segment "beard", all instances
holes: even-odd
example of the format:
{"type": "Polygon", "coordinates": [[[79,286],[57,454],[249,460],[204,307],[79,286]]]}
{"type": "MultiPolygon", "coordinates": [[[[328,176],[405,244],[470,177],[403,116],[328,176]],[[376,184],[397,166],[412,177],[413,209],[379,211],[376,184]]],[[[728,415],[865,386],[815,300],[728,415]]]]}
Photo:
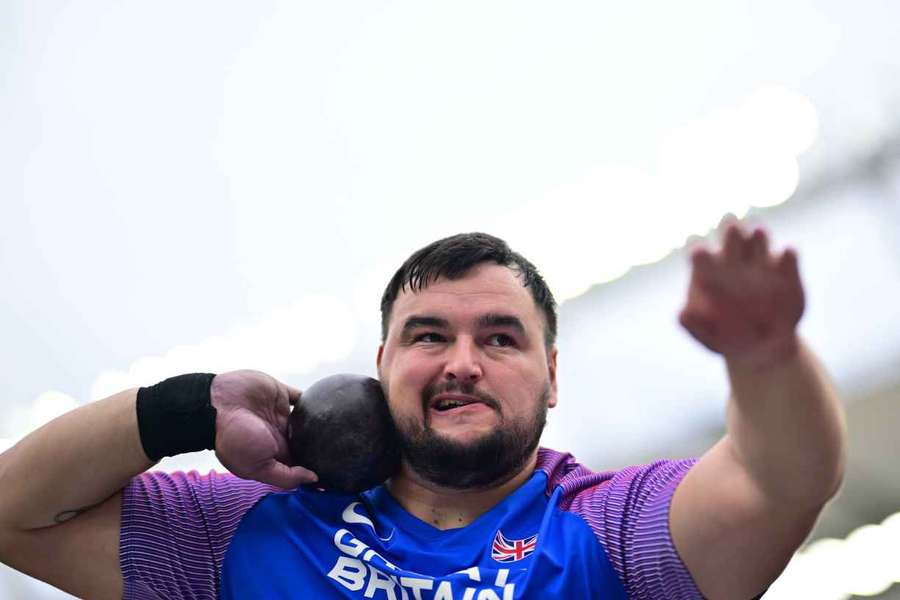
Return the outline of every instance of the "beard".
{"type": "MultiPolygon", "coordinates": [[[[430,399],[439,393],[429,388],[423,395],[426,419],[424,426],[414,417],[394,417],[402,456],[420,477],[439,486],[452,489],[483,489],[501,485],[521,471],[537,447],[546,422],[550,384],[548,380],[541,393],[535,400],[532,411],[523,417],[507,423],[503,418],[498,426],[476,440],[462,442],[443,436],[430,427],[427,416],[430,399]]],[[[479,397],[489,406],[498,411],[498,405],[495,399],[464,389],[442,389],[440,393],[455,391],[479,397]]]]}

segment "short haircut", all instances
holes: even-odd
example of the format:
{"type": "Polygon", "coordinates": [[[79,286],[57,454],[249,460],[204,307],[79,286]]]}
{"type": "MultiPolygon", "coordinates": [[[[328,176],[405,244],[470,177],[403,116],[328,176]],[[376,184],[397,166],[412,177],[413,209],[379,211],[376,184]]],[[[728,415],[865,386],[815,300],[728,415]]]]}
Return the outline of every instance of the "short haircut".
{"type": "Polygon", "coordinates": [[[523,286],[528,288],[535,303],[544,314],[546,321],[544,336],[545,347],[549,350],[555,343],[557,334],[556,302],[548,286],[534,265],[518,253],[512,250],[504,240],[485,233],[476,232],[457,234],[431,243],[413,253],[396,272],[386,287],[381,300],[381,313],[382,343],[386,342],[392,308],[398,295],[408,287],[414,292],[421,290],[440,277],[452,280],[461,278],[479,263],[491,262],[513,269],[523,280],[523,286]]]}

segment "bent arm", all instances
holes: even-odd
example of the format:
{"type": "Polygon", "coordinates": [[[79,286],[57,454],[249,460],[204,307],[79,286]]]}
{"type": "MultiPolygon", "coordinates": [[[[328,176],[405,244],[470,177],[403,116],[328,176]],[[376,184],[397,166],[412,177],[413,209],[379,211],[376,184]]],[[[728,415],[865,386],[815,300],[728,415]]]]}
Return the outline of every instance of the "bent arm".
{"type": "Polygon", "coordinates": [[[203,477],[192,473],[140,475],[155,463],[145,452],[141,434],[151,430],[162,436],[161,449],[146,445],[155,458],[208,447],[210,424],[217,438],[236,440],[224,457],[218,447],[216,455],[252,475],[269,476],[279,484],[310,482],[310,472],[301,467],[273,466],[288,443],[282,437],[291,399],[300,394],[265,374],[255,371],[238,371],[209,379],[205,373],[167,379],[156,387],[138,425],[138,390],[131,389],[65,414],[35,431],[0,456],[0,561],[75,595],[88,598],[121,598],[123,590],[143,594],[150,590],[162,597],[183,597],[214,588],[221,558],[240,517],[260,497],[273,489],[256,481],[235,482],[232,475],[203,477]],[[136,529],[152,529],[154,545],[135,547],[136,529]],[[207,409],[204,385],[208,382],[213,415],[207,409]]]}
{"type": "Polygon", "coordinates": [[[55,419],[28,435],[0,456],[0,531],[26,531],[61,524],[102,503],[124,487],[133,478],[155,464],[144,453],[139,435],[136,412],[137,389],[131,389],[81,407],[55,419]]]}

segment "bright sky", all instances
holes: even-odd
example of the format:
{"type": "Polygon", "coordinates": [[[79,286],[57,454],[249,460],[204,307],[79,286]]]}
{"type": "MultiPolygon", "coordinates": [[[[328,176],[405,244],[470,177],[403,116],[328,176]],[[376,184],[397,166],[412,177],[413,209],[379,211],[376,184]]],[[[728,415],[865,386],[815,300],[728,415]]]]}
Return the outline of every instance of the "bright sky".
{"type": "Polygon", "coordinates": [[[798,157],[814,166],[834,153],[875,143],[885,119],[878,102],[851,99],[854,90],[871,89],[898,61],[887,40],[888,19],[838,3],[704,2],[684,6],[661,2],[622,6],[580,1],[552,8],[537,2],[461,3],[213,3],[126,5],[99,3],[6,3],[1,10],[8,30],[1,58],[8,84],[0,94],[0,156],[10,177],[0,179],[3,302],[0,355],[10,374],[0,385],[13,406],[0,423],[0,437],[14,438],[74,404],[183,371],[256,367],[290,380],[347,357],[377,327],[379,294],[394,269],[411,251],[443,235],[479,229],[502,236],[541,268],[560,301],[621,275],[632,265],[653,262],[715,224],[723,213],[782,203],[798,185],[798,157]]]}

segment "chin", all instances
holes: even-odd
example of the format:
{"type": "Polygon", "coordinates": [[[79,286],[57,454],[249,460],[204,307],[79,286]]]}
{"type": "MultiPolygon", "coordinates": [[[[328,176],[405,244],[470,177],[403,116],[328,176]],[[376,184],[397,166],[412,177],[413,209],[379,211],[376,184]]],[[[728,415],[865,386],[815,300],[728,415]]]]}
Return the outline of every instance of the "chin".
{"type": "Polygon", "coordinates": [[[479,424],[475,425],[466,423],[468,424],[462,424],[442,425],[438,427],[428,426],[435,434],[448,440],[461,441],[475,441],[486,437],[496,428],[493,426],[479,424]]]}
{"type": "Polygon", "coordinates": [[[480,441],[488,437],[490,431],[469,430],[464,431],[454,430],[449,432],[437,430],[438,437],[444,438],[447,441],[466,446],[474,445],[480,441]]]}

